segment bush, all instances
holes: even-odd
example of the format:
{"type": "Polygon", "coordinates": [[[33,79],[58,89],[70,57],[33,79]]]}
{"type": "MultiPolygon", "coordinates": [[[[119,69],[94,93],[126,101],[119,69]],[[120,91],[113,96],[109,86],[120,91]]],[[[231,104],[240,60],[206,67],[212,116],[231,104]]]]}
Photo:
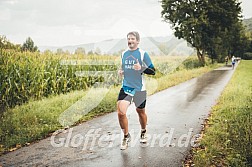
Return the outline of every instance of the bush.
{"type": "Polygon", "coordinates": [[[183,64],[186,70],[187,69],[192,69],[202,67],[201,62],[200,63],[198,59],[194,57],[195,58],[189,58],[184,61],[183,64]]]}
{"type": "Polygon", "coordinates": [[[252,53],[251,52],[247,52],[243,54],[245,55],[242,56],[242,59],[248,60],[252,60],[252,53]]]}

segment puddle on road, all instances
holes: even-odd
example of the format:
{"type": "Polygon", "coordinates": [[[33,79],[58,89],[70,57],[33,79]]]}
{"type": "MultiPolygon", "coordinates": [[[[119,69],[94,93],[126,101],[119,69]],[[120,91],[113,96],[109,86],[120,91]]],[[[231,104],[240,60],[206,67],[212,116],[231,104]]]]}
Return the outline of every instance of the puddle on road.
{"type": "Polygon", "coordinates": [[[211,90],[212,84],[216,84],[217,83],[225,76],[228,71],[229,70],[214,70],[196,79],[196,83],[190,86],[187,90],[187,101],[190,102],[191,102],[200,95],[204,94],[204,91],[207,91],[208,88],[208,91],[213,91],[215,90],[211,90]]]}

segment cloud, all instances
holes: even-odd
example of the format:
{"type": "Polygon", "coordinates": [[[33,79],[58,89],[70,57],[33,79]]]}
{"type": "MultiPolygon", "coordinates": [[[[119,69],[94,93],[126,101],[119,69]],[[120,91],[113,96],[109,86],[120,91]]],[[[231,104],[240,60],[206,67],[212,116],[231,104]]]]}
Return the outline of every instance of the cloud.
{"type": "Polygon", "coordinates": [[[1,0],[0,3],[1,4],[8,4],[13,5],[19,2],[17,1],[19,0],[1,0]]]}
{"type": "Polygon", "coordinates": [[[11,17],[11,13],[9,9],[1,9],[1,6],[0,8],[0,21],[9,21],[11,17]]]}
{"type": "Polygon", "coordinates": [[[94,42],[94,40],[102,40],[109,37],[115,37],[115,35],[120,35],[124,33],[129,25],[123,23],[122,20],[130,20],[131,24],[140,29],[144,30],[146,34],[150,30],[154,28],[149,22],[160,18],[160,13],[156,7],[161,5],[155,0],[141,0],[137,1],[131,0],[126,1],[124,0],[109,0],[111,1],[97,0],[92,1],[84,0],[73,0],[75,1],[67,0],[18,0],[1,0],[0,15],[0,25],[2,33],[15,42],[22,43],[29,35],[39,45],[63,45],[81,43],[94,42]],[[101,32],[107,32],[102,35],[101,32]]]}
{"type": "MultiPolygon", "coordinates": [[[[27,37],[31,37],[37,45],[51,45],[56,46],[80,44],[104,40],[110,38],[114,38],[125,37],[126,32],[135,29],[139,30],[145,36],[159,36],[170,35],[172,32],[168,23],[163,23],[161,17],[161,4],[156,0],[110,0],[108,1],[102,0],[24,0],[0,0],[0,25],[2,34],[15,43],[23,43],[27,37]]],[[[244,16],[252,16],[250,8],[252,1],[248,0],[242,0],[242,6],[244,9],[244,16]]]]}
{"type": "Polygon", "coordinates": [[[251,11],[252,1],[250,0],[238,0],[241,2],[242,12],[243,16],[246,18],[251,18],[252,16],[252,9],[251,11]]]}

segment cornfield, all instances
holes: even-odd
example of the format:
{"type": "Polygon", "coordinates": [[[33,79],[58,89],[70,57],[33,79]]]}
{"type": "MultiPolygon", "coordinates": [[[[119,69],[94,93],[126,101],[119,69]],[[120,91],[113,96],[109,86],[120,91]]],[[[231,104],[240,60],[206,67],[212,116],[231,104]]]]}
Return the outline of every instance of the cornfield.
{"type": "Polygon", "coordinates": [[[45,54],[25,52],[25,53],[16,52],[9,50],[11,51],[4,51],[0,58],[0,71],[1,69],[0,78],[1,83],[0,88],[0,107],[3,109],[7,107],[12,107],[16,105],[20,105],[26,102],[30,99],[40,99],[43,97],[47,97],[50,95],[55,95],[69,92],[73,90],[79,90],[86,89],[90,86],[97,82],[101,82],[104,78],[100,76],[85,76],[81,77],[76,75],[79,71],[115,71],[117,68],[116,64],[104,65],[103,66],[99,64],[101,60],[105,63],[108,61],[113,62],[115,61],[110,61],[116,58],[112,56],[86,56],[85,58],[87,61],[83,63],[83,57],[79,56],[70,56],[50,54],[45,54]],[[93,63],[91,66],[89,63],[91,59],[93,63]],[[74,65],[73,62],[72,64],[70,60],[74,60],[74,65]],[[93,65],[97,62],[97,65],[93,65]]]}
{"type": "MultiPolygon", "coordinates": [[[[0,71],[1,69],[0,78],[1,83],[0,86],[0,111],[5,109],[14,107],[14,106],[23,104],[31,99],[35,99],[35,100],[52,95],[64,94],[74,90],[84,90],[97,83],[107,82],[110,85],[116,85],[120,84],[120,79],[116,72],[120,64],[120,56],[98,55],[61,55],[45,53],[18,52],[11,50],[4,50],[0,58],[0,71]]],[[[184,61],[186,57],[172,57],[168,58],[165,56],[152,57],[155,66],[158,72],[155,78],[160,77],[164,74],[170,73],[179,68],[186,68],[188,60],[184,61]]],[[[189,60],[191,65],[198,60],[194,58],[189,60]]]]}

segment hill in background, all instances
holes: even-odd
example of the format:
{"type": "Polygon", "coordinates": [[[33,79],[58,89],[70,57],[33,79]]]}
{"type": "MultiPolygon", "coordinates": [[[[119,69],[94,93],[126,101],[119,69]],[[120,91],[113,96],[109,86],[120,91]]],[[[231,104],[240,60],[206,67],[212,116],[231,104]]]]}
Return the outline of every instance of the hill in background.
{"type": "Polygon", "coordinates": [[[252,18],[248,18],[250,19],[244,19],[243,22],[244,26],[245,25],[247,31],[248,31],[252,32],[252,18]]]}
{"type": "MultiPolygon", "coordinates": [[[[145,37],[141,38],[140,45],[139,45],[142,49],[147,51],[148,53],[156,55],[190,55],[194,53],[194,49],[188,46],[186,41],[181,39],[182,40],[180,40],[173,36],[168,36],[164,37],[145,37]]],[[[70,53],[74,53],[77,48],[84,48],[86,53],[90,51],[96,52],[94,51],[98,49],[104,54],[113,54],[118,53],[127,48],[127,40],[125,39],[108,39],[110,40],[105,40],[100,42],[94,43],[83,44],[70,46],[59,47],[43,46],[39,47],[40,51],[50,50],[56,52],[58,48],[59,49],[66,51],[68,50],[70,53]]]]}

